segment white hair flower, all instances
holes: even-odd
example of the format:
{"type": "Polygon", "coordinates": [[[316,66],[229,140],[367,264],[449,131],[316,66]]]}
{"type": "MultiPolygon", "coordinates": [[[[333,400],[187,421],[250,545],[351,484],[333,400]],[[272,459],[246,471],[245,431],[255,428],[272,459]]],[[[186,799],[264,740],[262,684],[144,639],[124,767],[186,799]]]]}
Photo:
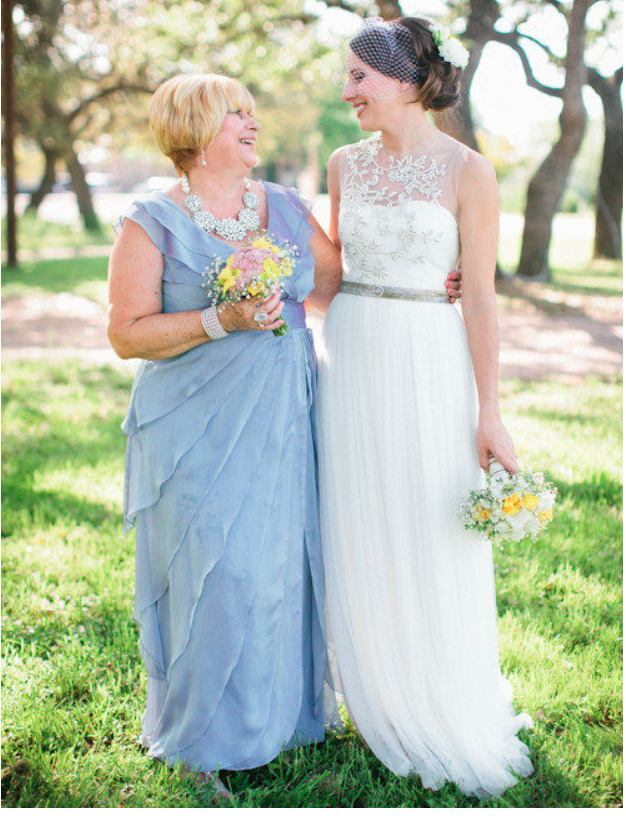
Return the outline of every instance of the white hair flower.
{"type": "Polygon", "coordinates": [[[469,58],[469,52],[457,38],[451,36],[450,31],[447,27],[432,23],[429,28],[432,34],[433,40],[437,46],[440,57],[444,60],[461,69],[466,68],[469,58]]]}

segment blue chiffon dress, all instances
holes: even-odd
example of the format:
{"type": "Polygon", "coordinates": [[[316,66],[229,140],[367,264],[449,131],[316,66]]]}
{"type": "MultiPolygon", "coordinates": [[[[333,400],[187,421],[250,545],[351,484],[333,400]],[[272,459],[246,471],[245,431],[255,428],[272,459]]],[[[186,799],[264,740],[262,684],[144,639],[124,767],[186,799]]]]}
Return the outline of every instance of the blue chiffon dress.
{"type": "MultiPolygon", "coordinates": [[[[324,723],[337,723],[333,695],[324,683],[327,663],[324,622],[323,569],[319,527],[314,412],[316,365],[311,331],[306,328],[303,302],[313,287],[314,260],[308,245],[313,231],[308,222],[309,209],[294,190],[266,182],[270,232],[279,241],[295,242],[301,255],[285,289],[283,317],[291,328],[283,338],[256,331],[237,331],[220,341],[208,342],[170,359],[142,362],[135,379],[128,414],[122,427],[127,435],[125,491],[125,530],[136,525],[136,594],[134,616],[139,625],[141,650],[148,677],[147,706],[143,719],[142,740],[151,756],[204,771],[249,769],[268,763],[283,749],[324,739],[324,723]]],[[[208,302],[201,273],[217,254],[226,260],[233,247],[201,230],[181,207],[163,193],[154,193],[134,203],[123,216],[141,225],[164,256],[163,311],[167,313],[205,308],[208,302]]]]}

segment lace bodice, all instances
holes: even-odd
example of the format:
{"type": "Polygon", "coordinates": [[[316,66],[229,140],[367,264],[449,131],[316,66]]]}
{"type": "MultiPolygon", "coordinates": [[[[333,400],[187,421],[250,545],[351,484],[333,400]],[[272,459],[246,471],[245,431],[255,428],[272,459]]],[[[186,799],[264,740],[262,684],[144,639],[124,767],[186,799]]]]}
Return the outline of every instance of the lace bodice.
{"type": "Polygon", "coordinates": [[[432,138],[401,157],[388,153],[377,136],[344,148],[340,156],[340,204],[339,227],[345,280],[391,286],[442,290],[446,274],[455,267],[460,253],[457,220],[457,190],[460,173],[469,152],[467,147],[438,131],[432,138]]]}

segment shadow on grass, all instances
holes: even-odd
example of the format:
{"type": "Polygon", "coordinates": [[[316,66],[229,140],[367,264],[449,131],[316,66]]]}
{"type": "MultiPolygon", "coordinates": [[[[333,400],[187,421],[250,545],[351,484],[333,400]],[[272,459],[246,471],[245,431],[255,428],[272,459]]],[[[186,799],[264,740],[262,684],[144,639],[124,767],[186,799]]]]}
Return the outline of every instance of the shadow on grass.
{"type": "Polygon", "coordinates": [[[620,509],[623,504],[623,489],[621,483],[604,472],[598,472],[590,480],[575,482],[566,482],[558,479],[554,481],[560,501],[570,497],[576,504],[580,505],[586,502],[598,504],[605,504],[620,509]]]}
{"type": "Polygon", "coordinates": [[[60,523],[87,525],[97,529],[104,525],[119,526],[121,531],[121,516],[119,511],[105,504],[95,502],[58,491],[33,489],[18,478],[4,478],[2,494],[2,536],[7,537],[21,531],[24,526],[29,526],[34,522],[44,526],[60,523]]]}
{"type": "Polygon", "coordinates": [[[522,778],[500,798],[484,799],[465,796],[455,784],[448,783],[437,791],[424,788],[419,777],[398,777],[387,769],[363,743],[352,734],[350,738],[330,732],[322,745],[283,753],[266,766],[245,772],[222,771],[219,776],[236,796],[236,807],[305,807],[382,808],[405,807],[414,808],[479,807],[563,807],[564,797],[570,807],[583,807],[588,804],[575,782],[549,763],[540,750],[532,751],[532,734],[524,732],[521,737],[529,745],[535,772],[529,777],[522,778]],[[346,767],[346,762],[356,762],[352,767],[346,767]],[[285,780],[290,787],[284,791],[285,780]]]}
{"type": "MultiPolygon", "coordinates": [[[[424,789],[419,778],[403,778],[392,775],[362,744],[331,734],[325,744],[291,753],[283,753],[265,767],[240,772],[224,771],[219,775],[235,796],[234,802],[221,807],[251,808],[517,808],[594,807],[580,791],[576,782],[551,765],[541,749],[532,754],[535,773],[521,780],[501,797],[487,801],[465,796],[451,783],[438,791],[424,789]],[[354,765],[355,759],[359,766],[356,772],[346,765],[354,765]]],[[[2,778],[2,801],[6,807],[102,807],[97,800],[98,779],[95,773],[93,789],[83,776],[76,792],[56,783],[49,772],[53,769],[52,752],[49,771],[39,755],[36,761],[25,750],[24,757],[5,766],[2,778]]],[[[188,781],[171,776],[171,795],[155,807],[211,807],[208,792],[189,787],[188,781]]],[[[138,778],[135,770],[127,772],[119,772],[118,786],[107,785],[107,795],[114,807],[145,807],[131,797],[125,798],[124,790],[138,778]]],[[[158,777],[170,768],[154,760],[150,765],[158,777]]],[[[75,758],[77,767],[81,770],[81,754],[77,751],[75,758]]],[[[133,760],[127,766],[136,766],[133,760]]]]}
{"type": "Polygon", "coordinates": [[[607,422],[607,415],[593,414],[584,414],[559,410],[551,410],[534,407],[530,407],[523,410],[524,415],[528,417],[551,422],[563,423],[569,425],[575,425],[606,426],[607,422]]]}
{"type": "MultiPolygon", "coordinates": [[[[139,648],[139,627],[132,618],[132,604],[119,604],[109,598],[105,598],[88,610],[74,615],[70,623],[55,616],[49,612],[42,612],[38,621],[31,620],[29,624],[18,621],[7,622],[3,627],[3,641],[6,647],[11,645],[30,648],[29,654],[47,660],[54,657],[59,648],[77,641],[88,645],[97,652],[116,660],[120,669],[132,662],[137,669],[141,668],[141,658],[139,648]]],[[[74,700],[78,700],[77,694],[74,700]]]]}
{"type": "Polygon", "coordinates": [[[122,471],[125,442],[125,438],[117,419],[102,421],[98,426],[93,424],[87,429],[68,423],[65,427],[57,426],[34,437],[9,437],[4,441],[9,475],[19,472],[21,477],[32,478],[35,472],[46,472],[58,468],[55,464],[63,464],[71,461],[74,465],[95,467],[103,462],[118,460],[122,471]]]}
{"type": "Polygon", "coordinates": [[[555,285],[555,289],[561,290],[565,292],[570,292],[573,294],[584,295],[596,297],[610,297],[621,298],[623,294],[621,287],[609,287],[605,286],[595,287],[580,285],[559,280],[555,285]]]}

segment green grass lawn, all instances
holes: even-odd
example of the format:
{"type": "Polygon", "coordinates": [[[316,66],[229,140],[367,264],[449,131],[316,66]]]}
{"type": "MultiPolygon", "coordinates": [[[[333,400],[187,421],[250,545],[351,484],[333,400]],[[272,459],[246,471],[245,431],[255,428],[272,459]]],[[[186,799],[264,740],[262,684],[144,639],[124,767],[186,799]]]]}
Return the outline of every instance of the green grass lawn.
{"type": "Polygon", "coordinates": [[[105,305],[107,293],[107,283],[106,283],[108,259],[104,257],[79,257],[70,259],[61,259],[25,262],[14,268],[4,268],[2,280],[2,297],[29,295],[48,294],[66,292],[85,297],[105,305]]]}
{"type": "MultiPolygon", "coordinates": [[[[130,375],[113,367],[7,362],[4,370],[3,609],[4,656],[3,787],[4,807],[203,807],[208,799],[203,790],[142,753],[137,743],[145,687],[136,627],[130,620],[133,588],[133,535],[121,536],[124,441],[119,427],[130,394],[130,375]]],[[[560,491],[556,520],[537,543],[510,545],[497,558],[497,586],[502,667],[514,685],[517,705],[535,717],[535,729],[522,735],[531,747],[536,773],[487,805],[491,807],[604,807],[621,805],[621,386],[596,380],[574,387],[544,382],[527,384],[512,380],[503,384],[503,410],[519,449],[530,463],[545,469],[560,491]]],[[[263,769],[224,775],[241,807],[467,807],[480,805],[450,785],[436,793],[422,789],[419,781],[394,777],[349,730],[316,747],[285,753],[263,769]]]]}
{"type": "MultiPolygon", "coordinates": [[[[35,215],[28,213],[17,218],[18,242],[18,248],[28,250],[39,250],[50,247],[75,247],[95,245],[105,245],[113,242],[115,234],[109,223],[102,223],[98,230],[85,230],[80,220],[73,224],[52,222],[44,220],[35,215]]],[[[3,256],[6,244],[5,231],[6,218],[3,217],[1,227],[3,256]]]]}

